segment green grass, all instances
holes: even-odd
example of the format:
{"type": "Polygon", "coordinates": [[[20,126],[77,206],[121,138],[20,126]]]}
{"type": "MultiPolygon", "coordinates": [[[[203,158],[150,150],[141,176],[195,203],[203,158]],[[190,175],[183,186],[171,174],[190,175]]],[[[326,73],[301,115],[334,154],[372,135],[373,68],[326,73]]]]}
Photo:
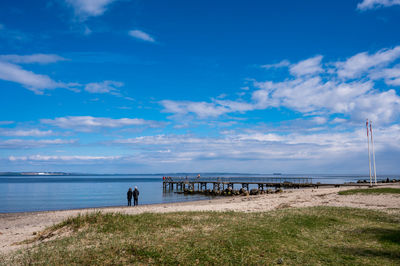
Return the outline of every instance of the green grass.
{"type": "Polygon", "coordinates": [[[400,188],[368,188],[366,189],[354,189],[342,191],[339,192],[339,195],[344,195],[363,194],[400,194],[400,188]]]}
{"type": "Polygon", "coordinates": [[[374,265],[399,265],[400,257],[400,213],[388,214],[383,212],[349,208],[315,207],[300,209],[285,209],[262,213],[204,212],[129,215],[115,214],[95,214],[75,217],[48,229],[42,235],[56,234],[63,232],[70,235],[38,244],[30,248],[16,253],[8,264],[46,264],[55,265],[98,264],[178,264],[185,265],[200,264],[204,265],[213,264],[275,264],[282,258],[283,264],[334,265],[342,264],[353,265],[363,264],[374,265]]]}

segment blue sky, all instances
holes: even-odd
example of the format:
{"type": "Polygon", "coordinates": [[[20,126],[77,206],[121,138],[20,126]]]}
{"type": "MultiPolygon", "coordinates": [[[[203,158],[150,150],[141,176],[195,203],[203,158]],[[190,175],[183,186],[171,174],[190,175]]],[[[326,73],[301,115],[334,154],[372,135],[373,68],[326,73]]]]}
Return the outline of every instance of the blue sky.
{"type": "Polygon", "coordinates": [[[400,0],[256,1],[180,1],[94,0],[4,1],[0,6],[0,171],[56,171],[102,173],[203,172],[299,173],[368,174],[367,140],[365,134],[365,119],[369,118],[373,124],[378,174],[399,174],[400,138],[399,112],[400,108],[400,0]]]}

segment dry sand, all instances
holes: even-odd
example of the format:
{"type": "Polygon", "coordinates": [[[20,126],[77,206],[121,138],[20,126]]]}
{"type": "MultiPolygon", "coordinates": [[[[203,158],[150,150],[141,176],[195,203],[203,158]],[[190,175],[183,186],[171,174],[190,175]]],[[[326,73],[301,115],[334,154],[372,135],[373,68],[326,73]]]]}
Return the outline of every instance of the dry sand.
{"type": "MultiPolygon", "coordinates": [[[[6,254],[14,250],[24,247],[24,245],[15,245],[15,243],[32,237],[34,232],[38,232],[69,217],[79,214],[84,214],[98,211],[103,212],[116,212],[128,214],[176,212],[185,211],[227,211],[250,212],[266,211],[283,208],[298,207],[327,206],[341,206],[372,209],[400,212],[400,195],[391,194],[365,195],[360,194],[343,196],[338,194],[339,191],[354,188],[352,187],[343,187],[341,188],[330,188],[287,190],[282,193],[274,194],[266,194],[255,196],[239,196],[222,198],[211,200],[166,204],[146,205],[135,207],[117,207],[84,209],[41,212],[17,213],[0,214],[0,253],[6,254]]],[[[400,188],[400,183],[387,186],[400,188]]]]}

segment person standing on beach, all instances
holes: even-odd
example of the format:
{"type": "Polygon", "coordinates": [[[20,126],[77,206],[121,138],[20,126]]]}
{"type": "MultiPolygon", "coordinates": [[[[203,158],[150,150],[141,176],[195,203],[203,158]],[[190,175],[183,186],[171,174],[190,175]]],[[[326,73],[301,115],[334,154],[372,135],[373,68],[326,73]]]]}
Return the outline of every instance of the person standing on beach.
{"type": "Polygon", "coordinates": [[[137,186],[135,186],[135,188],[133,192],[134,204],[134,206],[137,206],[138,205],[138,201],[139,191],[137,188],[137,186]]]}
{"type": "Polygon", "coordinates": [[[127,193],[128,206],[130,206],[133,204],[131,202],[133,194],[132,189],[133,188],[129,188],[128,192],[127,193]]]}

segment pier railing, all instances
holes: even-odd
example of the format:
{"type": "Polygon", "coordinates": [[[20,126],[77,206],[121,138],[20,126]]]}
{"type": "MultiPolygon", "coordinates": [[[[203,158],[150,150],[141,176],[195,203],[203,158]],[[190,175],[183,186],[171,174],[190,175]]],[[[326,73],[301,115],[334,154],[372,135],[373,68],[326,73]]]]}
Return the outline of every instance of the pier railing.
{"type": "Polygon", "coordinates": [[[252,183],[256,184],[261,183],[267,183],[282,184],[286,183],[299,184],[312,184],[313,182],[312,178],[306,177],[199,177],[167,177],[166,181],[171,182],[198,183],[206,182],[209,183],[213,183],[217,182],[224,183],[252,183]]]}

